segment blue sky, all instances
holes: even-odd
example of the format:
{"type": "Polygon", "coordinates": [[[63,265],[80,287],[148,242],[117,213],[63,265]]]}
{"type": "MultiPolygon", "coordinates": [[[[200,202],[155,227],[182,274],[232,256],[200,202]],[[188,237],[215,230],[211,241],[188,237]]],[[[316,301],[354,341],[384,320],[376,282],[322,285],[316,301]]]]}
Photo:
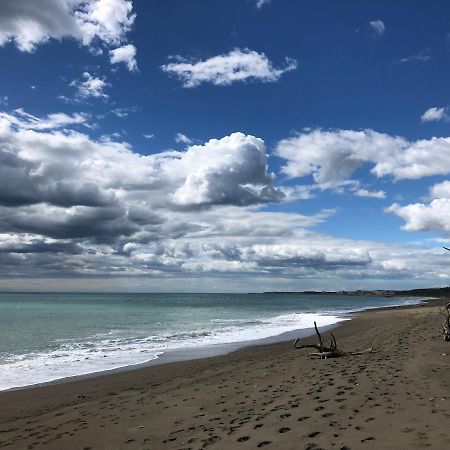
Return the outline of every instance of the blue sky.
{"type": "Polygon", "coordinates": [[[443,1],[360,2],[274,0],[263,2],[252,0],[203,1],[45,0],[38,9],[32,0],[5,0],[0,7],[0,54],[3,62],[0,74],[0,169],[7,182],[0,190],[0,289],[166,290],[248,290],[427,286],[449,284],[448,257],[441,248],[447,241],[450,229],[450,140],[449,136],[450,5],[443,1]]]}

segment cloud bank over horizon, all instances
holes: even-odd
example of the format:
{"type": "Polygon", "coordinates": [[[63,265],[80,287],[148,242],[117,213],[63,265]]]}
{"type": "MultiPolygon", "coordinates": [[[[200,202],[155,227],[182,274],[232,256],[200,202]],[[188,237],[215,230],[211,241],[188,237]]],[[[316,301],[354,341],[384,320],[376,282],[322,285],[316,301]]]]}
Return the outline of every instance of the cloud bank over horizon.
{"type": "MultiPolygon", "coordinates": [[[[63,277],[169,277],[266,276],[281,279],[336,279],[443,278],[445,260],[434,250],[405,245],[388,245],[381,242],[334,237],[314,231],[314,227],[333,218],[337,210],[327,209],[308,215],[267,210],[264,205],[290,203],[293,199],[312,198],[315,189],[335,188],[347,180],[362,163],[376,164],[372,169],[375,176],[427,176],[438,169],[428,167],[418,172],[414,146],[448,145],[438,141],[417,144],[372,131],[312,131],[282,140],[276,145],[276,154],[285,161],[280,170],[298,178],[313,177],[316,184],[282,185],[268,168],[267,149],[263,139],[238,132],[197,145],[188,144],[184,151],[171,150],[145,155],[137,153],[129,143],[109,139],[95,140],[82,130],[90,125],[87,115],[56,113],[40,118],[19,110],[12,113],[0,112],[0,177],[3,181],[0,197],[0,276],[5,279],[11,276],[32,277],[46,276],[63,277]],[[309,196],[295,195],[292,191],[302,192],[302,188],[313,190],[309,196]],[[380,153],[380,146],[387,146],[389,152],[380,153]]],[[[436,201],[448,205],[449,181],[433,186],[432,195],[440,197],[427,206],[393,204],[386,210],[406,220],[405,229],[449,231],[442,221],[436,219],[436,201]]],[[[354,187],[359,181],[355,179],[346,194],[384,200],[384,193],[354,187]]]]}

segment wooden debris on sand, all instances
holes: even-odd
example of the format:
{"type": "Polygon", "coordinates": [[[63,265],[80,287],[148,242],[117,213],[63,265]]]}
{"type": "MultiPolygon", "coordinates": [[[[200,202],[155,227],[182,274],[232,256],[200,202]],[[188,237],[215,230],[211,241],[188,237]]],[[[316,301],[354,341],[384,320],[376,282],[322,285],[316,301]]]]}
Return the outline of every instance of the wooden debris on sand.
{"type": "Polygon", "coordinates": [[[444,307],[442,307],[440,312],[444,317],[444,321],[442,331],[442,335],[445,342],[450,342],[450,303],[449,303],[444,307]]]}
{"type": "Polygon", "coordinates": [[[301,349],[310,348],[318,350],[308,355],[312,358],[321,359],[333,358],[345,356],[353,356],[371,353],[375,352],[372,347],[359,351],[349,352],[345,352],[338,349],[337,344],[335,337],[331,331],[330,332],[331,339],[330,340],[330,344],[328,346],[324,345],[322,337],[318,329],[316,322],[314,322],[314,328],[319,340],[318,344],[299,344],[300,339],[298,337],[294,342],[294,349],[301,349]]]}

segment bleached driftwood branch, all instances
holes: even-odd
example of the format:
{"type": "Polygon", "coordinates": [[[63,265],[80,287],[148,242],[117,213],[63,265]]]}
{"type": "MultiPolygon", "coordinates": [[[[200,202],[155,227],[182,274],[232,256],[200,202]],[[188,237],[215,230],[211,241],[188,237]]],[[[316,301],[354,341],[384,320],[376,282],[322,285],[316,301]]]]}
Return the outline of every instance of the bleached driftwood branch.
{"type": "Polygon", "coordinates": [[[294,342],[294,349],[303,349],[310,348],[318,350],[308,355],[312,358],[321,359],[333,358],[345,356],[353,356],[365,354],[372,353],[374,352],[373,348],[370,348],[359,351],[349,352],[344,352],[338,349],[336,339],[332,332],[329,333],[331,337],[329,346],[325,346],[321,335],[318,329],[316,322],[314,322],[314,326],[316,334],[318,338],[319,342],[318,344],[299,344],[300,339],[298,337],[294,342]]]}
{"type": "Polygon", "coordinates": [[[442,335],[445,342],[449,342],[450,340],[450,303],[448,303],[445,307],[441,308],[440,312],[444,317],[444,321],[442,331],[442,335]]]}

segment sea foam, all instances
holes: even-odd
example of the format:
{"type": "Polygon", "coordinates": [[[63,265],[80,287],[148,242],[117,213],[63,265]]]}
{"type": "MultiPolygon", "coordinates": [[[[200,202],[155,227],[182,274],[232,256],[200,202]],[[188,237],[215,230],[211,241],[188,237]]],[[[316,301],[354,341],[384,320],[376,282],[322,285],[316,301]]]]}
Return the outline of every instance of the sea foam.
{"type": "Polygon", "coordinates": [[[95,335],[92,340],[82,342],[62,343],[58,348],[51,351],[7,356],[0,367],[0,390],[3,390],[48,382],[76,376],[111,370],[153,361],[166,352],[173,350],[188,349],[246,342],[272,337],[290,331],[310,328],[314,321],[321,327],[335,324],[345,319],[345,316],[304,313],[293,313],[253,321],[244,319],[212,319],[210,329],[198,329],[188,332],[156,334],[143,338],[118,338],[113,331],[95,335]]]}

